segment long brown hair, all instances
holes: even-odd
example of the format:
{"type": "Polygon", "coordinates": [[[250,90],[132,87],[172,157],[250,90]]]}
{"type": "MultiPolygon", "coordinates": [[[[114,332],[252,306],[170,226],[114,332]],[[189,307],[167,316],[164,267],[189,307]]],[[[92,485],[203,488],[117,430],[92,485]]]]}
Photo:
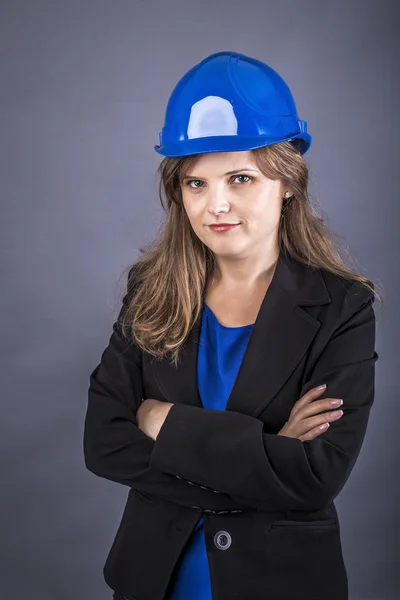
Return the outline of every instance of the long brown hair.
{"type": "MultiPolygon", "coordinates": [[[[160,228],[159,235],[144,248],[140,248],[141,255],[133,265],[134,275],[128,281],[126,301],[119,323],[124,336],[157,359],[161,359],[169,353],[173,363],[177,365],[181,348],[201,311],[206,285],[216,269],[215,257],[212,251],[202,243],[193,230],[183,205],[181,190],[182,179],[199,155],[192,155],[184,157],[164,157],[157,170],[159,181],[159,199],[168,219],[160,228]],[[163,201],[163,195],[166,200],[166,208],[163,201]]],[[[305,265],[320,268],[347,279],[360,281],[380,300],[373,282],[347,265],[349,257],[310,201],[308,189],[309,169],[302,155],[290,141],[250,150],[258,167],[265,176],[271,179],[280,179],[294,191],[293,196],[287,201],[283,199],[281,221],[278,234],[280,248],[305,265]]]]}

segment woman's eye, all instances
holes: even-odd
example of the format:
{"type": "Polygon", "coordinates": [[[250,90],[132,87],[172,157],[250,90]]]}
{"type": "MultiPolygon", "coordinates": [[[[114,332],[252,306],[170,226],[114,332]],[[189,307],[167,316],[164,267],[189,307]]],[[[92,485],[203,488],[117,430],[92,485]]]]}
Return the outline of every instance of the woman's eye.
{"type": "MultiPolygon", "coordinates": [[[[244,178],[247,180],[245,181],[238,182],[241,184],[246,183],[254,179],[250,176],[244,175],[237,175],[232,177],[231,179],[234,179],[244,178]]],[[[202,184],[203,182],[200,180],[189,180],[186,184],[194,189],[202,187],[201,185],[196,185],[192,186],[191,184],[193,183],[197,184],[198,183],[202,184]]]]}
{"type": "MultiPolygon", "coordinates": [[[[201,183],[201,181],[199,180],[190,180],[188,183],[189,186],[192,187],[190,184],[193,183],[201,183]]],[[[194,186],[196,188],[201,186],[196,186],[198,185],[194,186]]]]}
{"type": "MultiPolygon", "coordinates": [[[[238,175],[234,177],[237,178],[246,178],[249,182],[252,178],[252,177],[245,175],[238,175]]],[[[241,183],[247,183],[247,181],[243,182],[241,183]]]]}

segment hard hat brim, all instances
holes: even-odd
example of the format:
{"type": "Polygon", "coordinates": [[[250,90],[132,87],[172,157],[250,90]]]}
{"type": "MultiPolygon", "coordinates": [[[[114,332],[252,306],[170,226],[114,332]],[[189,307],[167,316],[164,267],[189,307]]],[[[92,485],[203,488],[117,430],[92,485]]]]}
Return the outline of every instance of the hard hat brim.
{"type": "Polygon", "coordinates": [[[169,157],[176,157],[215,152],[244,151],[271,145],[286,141],[298,140],[295,144],[301,154],[305,154],[311,146],[312,136],[305,132],[282,138],[283,139],[270,138],[266,136],[259,136],[252,138],[247,138],[233,135],[215,136],[210,136],[182,141],[177,144],[173,144],[166,146],[155,145],[154,150],[161,155],[169,157]]]}

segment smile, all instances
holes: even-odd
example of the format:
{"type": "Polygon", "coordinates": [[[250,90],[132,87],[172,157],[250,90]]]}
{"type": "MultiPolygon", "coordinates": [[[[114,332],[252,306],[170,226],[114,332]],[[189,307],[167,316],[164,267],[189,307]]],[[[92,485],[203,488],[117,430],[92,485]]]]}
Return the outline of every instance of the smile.
{"type": "Polygon", "coordinates": [[[240,224],[226,225],[214,225],[210,226],[210,230],[216,232],[222,232],[227,231],[233,229],[239,225],[241,224],[239,223],[240,224]]]}

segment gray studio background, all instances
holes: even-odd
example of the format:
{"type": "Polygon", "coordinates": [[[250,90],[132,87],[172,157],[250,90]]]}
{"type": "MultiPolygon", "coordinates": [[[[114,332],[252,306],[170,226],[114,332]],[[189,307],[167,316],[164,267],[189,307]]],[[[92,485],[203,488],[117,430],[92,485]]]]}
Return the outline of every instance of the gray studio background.
{"type": "Polygon", "coordinates": [[[0,0],[1,215],[0,224],[1,261],[1,478],[0,597],[6,600],[108,600],[112,593],[102,578],[102,567],[120,521],[129,489],[91,474],[84,466],[82,440],[88,379],[109,339],[125,283],[124,271],[137,257],[139,248],[153,238],[163,217],[157,194],[155,171],[162,158],[153,150],[163,123],[166,102],[176,82],[191,67],[213,51],[233,50],[259,58],[277,70],[292,88],[300,118],[306,120],[314,142],[306,156],[311,172],[311,193],[330,224],[356,258],[360,271],[384,286],[384,304],[376,304],[378,355],[375,402],[363,448],[349,481],[336,501],[352,600],[392,600],[397,596],[395,527],[399,525],[396,496],[398,500],[398,377],[399,220],[398,143],[399,132],[398,11],[395,1],[231,1],[227,3],[213,1],[73,0],[0,0]]]}

